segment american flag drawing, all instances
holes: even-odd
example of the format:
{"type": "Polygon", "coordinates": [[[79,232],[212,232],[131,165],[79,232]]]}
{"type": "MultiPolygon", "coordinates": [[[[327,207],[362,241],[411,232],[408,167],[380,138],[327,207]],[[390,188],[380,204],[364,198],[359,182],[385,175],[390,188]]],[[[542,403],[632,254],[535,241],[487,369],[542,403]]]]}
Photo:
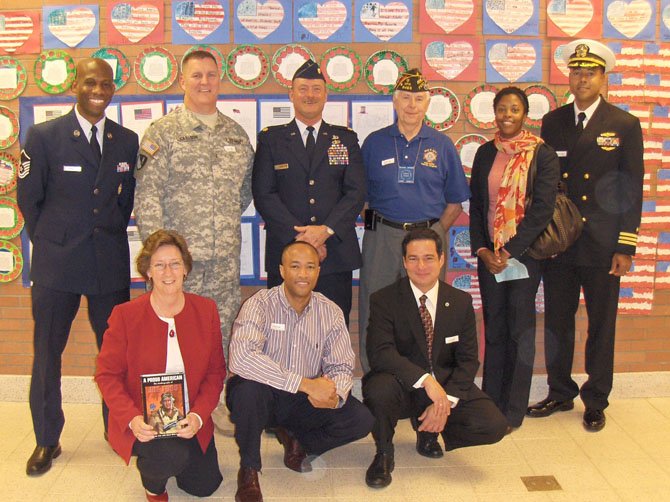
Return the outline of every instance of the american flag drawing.
{"type": "Polygon", "coordinates": [[[670,198],[670,169],[657,169],[656,196],[660,198],[670,198]]]}
{"type": "Polygon", "coordinates": [[[137,120],[148,120],[152,119],[152,112],[151,108],[138,108],[134,110],[134,119],[137,120]]]}
{"type": "Polygon", "coordinates": [[[202,40],[212,33],[223,23],[225,16],[225,12],[223,7],[217,0],[206,0],[202,2],[189,1],[177,3],[176,8],[175,19],[180,26],[190,35],[197,40],[202,40]]]}
{"type": "Polygon", "coordinates": [[[658,167],[661,165],[662,157],[662,144],[663,138],[660,136],[656,136],[648,134],[643,134],[643,153],[645,165],[648,169],[652,167],[658,167]]]}
{"type": "Polygon", "coordinates": [[[670,201],[643,201],[642,208],[642,218],[641,227],[645,230],[665,230],[670,228],[670,201]]]}
{"type": "Polygon", "coordinates": [[[644,95],[644,89],[645,77],[644,73],[636,72],[626,72],[625,74],[621,73],[609,73],[608,96],[608,100],[613,103],[629,103],[635,100],[640,100],[644,95]]]}
{"type": "Polygon", "coordinates": [[[662,164],[663,168],[670,168],[670,139],[664,139],[662,145],[662,164]]]}
{"type": "Polygon", "coordinates": [[[13,53],[25,43],[31,36],[35,27],[33,21],[29,16],[18,13],[4,12],[0,19],[0,48],[9,53],[13,53]]]}
{"type": "Polygon", "coordinates": [[[654,293],[653,289],[638,289],[630,287],[622,288],[620,290],[618,307],[619,313],[625,315],[644,314],[652,310],[654,293]]]}
{"type": "Polygon", "coordinates": [[[646,74],[644,79],[640,85],[644,85],[644,95],[647,102],[655,102],[661,105],[666,105],[670,104],[670,74],[646,74]]]}
{"type": "Polygon", "coordinates": [[[426,13],[447,35],[465,23],[472,15],[474,11],[474,4],[473,0],[426,0],[425,5],[426,13]]]}
{"type": "Polygon", "coordinates": [[[658,241],[658,233],[653,231],[643,231],[639,233],[638,242],[636,249],[635,260],[656,260],[658,241]]]}
{"type": "Polygon", "coordinates": [[[448,260],[449,258],[448,268],[453,269],[475,269],[477,264],[477,259],[471,255],[470,236],[468,227],[462,226],[452,226],[449,232],[449,247],[448,260]]]}
{"type": "Polygon", "coordinates": [[[272,117],[278,119],[290,119],[291,115],[291,110],[290,106],[273,106],[272,109],[272,117]]]}
{"type": "Polygon", "coordinates": [[[670,135],[670,107],[666,106],[654,106],[652,110],[651,129],[650,133],[666,136],[670,135]]]}
{"type": "Polygon", "coordinates": [[[638,70],[641,69],[644,63],[645,53],[645,46],[644,42],[624,42],[620,43],[614,43],[610,45],[610,47],[616,55],[616,64],[612,71],[619,72],[625,72],[632,69],[638,70]]]}
{"type": "Polygon", "coordinates": [[[655,264],[655,288],[660,290],[665,289],[670,289],[670,261],[657,261],[655,264]]]}
{"type": "Polygon", "coordinates": [[[655,269],[655,261],[651,260],[641,260],[636,256],[634,260],[630,271],[626,275],[621,278],[621,288],[626,288],[628,287],[640,289],[653,289],[654,285],[655,269]]]}
{"type": "Polygon", "coordinates": [[[473,307],[477,312],[482,307],[477,274],[474,270],[473,272],[447,272],[447,282],[457,289],[460,289],[470,294],[473,299],[473,307]]]}
{"type": "Polygon", "coordinates": [[[650,114],[651,116],[650,109],[651,105],[647,104],[639,104],[621,103],[617,103],[616,106],[625,111],[629,112],[640,120],[640,124],[643,131],[649,129],[651,123],[650,114]]]}
{"type": "Polygon", "coordinates": [[[670,261],[670,232],[661,232],[658,234],[657,249],[657,259],[660,261],[670,261]]]}

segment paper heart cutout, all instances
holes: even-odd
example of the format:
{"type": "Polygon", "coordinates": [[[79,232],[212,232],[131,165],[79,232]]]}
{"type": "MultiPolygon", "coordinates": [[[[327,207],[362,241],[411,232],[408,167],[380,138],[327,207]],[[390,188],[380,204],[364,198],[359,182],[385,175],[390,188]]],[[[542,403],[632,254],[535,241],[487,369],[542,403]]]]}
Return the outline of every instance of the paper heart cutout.
{"type": "Polygon", "coordinates": [[[245,0],[239,4],[236,12],[239,21],[246,29],[260,39],[264,39],[279,27],[284,18],[284,10],[282,4],[277,0],[268,0],[264,3],[254,0],[245,0]]]}
{"type": "Polygon", "coordinates": [[[326,40],[338,30],[346,22],[347,12],[346,7],[340,2],[336,0],[330,0],[322,4],[314,2],[308,3],[302,6],[298,11],[298,19],[301,25],[308,31],[321,40],[326,40]]]}
{"type": "Polygon", "coordinates": [[[569,69],[566,62],[563,57],[563,52],[565,49],[567,44],[557,46],[554,52],[553,56],[554,64],[563,75],[567,77],[569,76],[569,69]]]}
{"type": "Polygon", "coordinates": [[[440,41],[430,42],[426,47],[424,54],[427,62],[431,68],[448,80],[452,80],[462,73],[472,62],[474,55],[474,51],[470,43],[463,41],[447,43],[440,41]]]}
{"type": "Polygon", "coordinates": [[[27,41],[33,33],[34,27],[33,20],[28,16],[18,16],[0,15],[0,48],[4,49],[7,53],[13,53],[27,41]]]}
{"type": "Polygon", "coordinates": [[[160,12],[158,8],[152,5],[146,4],[135,6],[121,2],[112,8],[111,21],[116,30],[133,43],[137,43],[151,33],[159,23],[160,19],[160,12]]]}
{"type": "Polygon", "coordinates": [[[492,21],[504,31],[509,34],[513,33],[526,23],[532,16],[534,9],[533,0],[506,0],[502,2],[486,0],[486,11],[492,21]]]}
{"type": "Polygon", "coordinates": [[[425,8],[428,15],[434,22],[448,34],[458,28],[470,18],[474,10],[474,5],[472,0],[444,0],[439,7],[429,5],[435,2],[426,2],[425,8]]]}
{"type": "Polygon", "coordinates": [[[662,17],[661,18],[663,23],[665,24],[666,28],[670,29],[670,5],[668,5],[663,9],[662,13],[662,17]]]}
{"type": "Polygon", "coordinates": [[[496,71],[510,82],[515,82],[532,68],[536,61],[536,52],[534,47],[530,44],[524,42],[511,46],[506,43],[497,43],[492,45],[488,54],[489,58],[489,62],[496,71]]]}
{"type": "Polygon", "coordinates": [[[618,0],[608,6],[606,15],[610,23],[615,29],[628,38],[633,38],[641,32],[646,27],[650,20],[652,15],[652,9],[647,0],[633,0],[629,2],[618,0]]]}
{"type": "Polygon", "coordinates": [[[470,234],[468,229],[464,229],[454,235],[453,241],[454,245],[454,250],[459,257],[467,263],[473,266],[476,266],[477,258],[472,256],[470,244],[470,234]]]}
{"type": "Polygon", "coordinates": [[[574,0],[567,2],[564,0],[551,0],[547,6],[547,15],[556,26],[566,34],[570,36],[574,36],[591,22],[594,12],[593,6],[590,0],[574,0]]]}
{"type": "Polygon", "coordinates": [[[182,29],[198,41],[202,40],[212,33],[223,23],[225,16],[225,12],[223,7],[217,0],[206,0],[199,3],[192,1],[181,2],[177,4],[176,9],[175,19],[182,29]]]}
{"type": "Polygon", "coordinates": [[[96,21],[96,17],[94,13],[91,9],[82,7],[73,9],[59,8],[50,12],[48,18],[48,28],[55,37],[69,47],[75,47],[89,35],[95,27],[96,21]]]}
{"type": "Polygon", "coordinates": [[[408,24],[410,14],[406,5],[400,2],[391,2],[385,5],[378,2],[365,2],[360,11],[360,20],[364,27],[368,29],[375,37],[382,41],[388,41],[400,32],[408,24]]]}

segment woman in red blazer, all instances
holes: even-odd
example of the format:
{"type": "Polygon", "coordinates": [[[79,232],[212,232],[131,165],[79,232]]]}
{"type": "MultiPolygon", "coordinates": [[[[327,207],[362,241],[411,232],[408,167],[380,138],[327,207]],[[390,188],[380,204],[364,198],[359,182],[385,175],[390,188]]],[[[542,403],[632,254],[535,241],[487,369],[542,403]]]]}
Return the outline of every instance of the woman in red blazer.
{"type": "Polygon", "coordinates": [[[151,286],[151,291],[129,302],[115,307],[110,317],[102,348],[98,356],[95,379],[110,410],[108,435],[111,446],[128,464],[132,454],[138,457],[137,464],[148,501],[168,501],[165,487],[169,477],[176,476],[178,486],[194,496],[210,496],[222,482],[213,435],[213,424],[210,415],[218,404],[225,376],[225,365],[222,347],[219,315],[214,301],[184,292],[182,285],[193,264],[184,238],[172,231],[159,230],[148,237],[137,259],[137,269],[151,286]],[[144,422],[141,383],[141,375],[157,373],[183,373],[185,377],[185,392],[186,416],[177,423],[177,437],[156,439],[157,431],[144,422]]]}

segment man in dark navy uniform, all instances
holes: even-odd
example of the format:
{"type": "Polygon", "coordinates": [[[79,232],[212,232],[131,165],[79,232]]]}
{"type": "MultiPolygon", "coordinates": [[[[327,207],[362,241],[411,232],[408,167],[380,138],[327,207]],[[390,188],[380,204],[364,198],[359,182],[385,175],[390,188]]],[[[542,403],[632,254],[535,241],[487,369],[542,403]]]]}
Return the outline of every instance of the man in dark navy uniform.
{"type": "Polygon", "coordinates": [[[321,262],[321,273],[315,290],[324,294],[342,309],[347,325],[352,301],[352,271],[360,267],[361,257],[355,229],[355,221],[364,204],[365,194],[365,181],[362,160],[357,136],[350,128],[328,124],[321,119],[327,96],[325,80],[318,65],[309,59],[294,74],[289,96],[295,110],[295,119],[287,124],[263,129],[259,134],[252,178],[252,188],[255,206],[266,223],[266,249],[265,264],[268,276],[267,285],[269,289],[282,283],[279,271],[281,253],[286,244],[294,240],[303,240],[313,245],[319,252],[321,262]]]}
{"type": "MultiPolygon", "coordinates": [[[[61,452],[59,439],[65,421],[61,403],[61,357],[66,345],[71,325],[77,313],[82,295],[87,297],[89,319],[100,349],[109,314],[115,305],[129,300],[129,252],[126,228],[132,211],[135,183],[133,174],[138,148],[138,135],[105,118],[104,112],[115,91],[112,68],[103,59],[84,59],[77,64],[77,77],[71,88],[78,98],[74,109],[65,116],[31,127],[23,149],[18,184],[18,204],[25,218],[26,228],[33,245],[31,266],[32,294],[32,309],[34,321],[34,358],[30,391],[30,404],[37,445],[27,464],[27,475],[42,474],[50,469],[52,462],[61,452]]],[[[103,417],[106,423],[106,410],[103,403],[103,417]]]]}
{"type": "Polygon", "coordinates": [[[561,164],[562,180],[566,183],[569,197],[578,207],[584,222],[584,230],[578,240],[562,255],[548,261],[543,275],[546,307],[545,320],[545,355],[548,377],[549,393],[546,399],[528,408],[527,416],[542,417],[573,408],[573,399],[579,394],[585,406],[583,418],[584,427],[590,431],[600,431],[605,425],[604,409],[608,406],[608,396],[612,388],[615,329],[620,279],[630,270],[637,243],[641,213],[643,177],[644,173],[642,132],[638,118],[606,102],[599,93],[606,81],[606,72],[614,66],[615,56],[608,47],[596,41],[583,39],[571,42],[566,47],[570,89],[575,101],[549,113],[543,119],[541,134],[546,143],[555,149],[561,164]],[[571,376],[575,336],[575,320],[581,287],[583,288],[588,318],[585,366],[589,378],[580,389],[571,376]]]}

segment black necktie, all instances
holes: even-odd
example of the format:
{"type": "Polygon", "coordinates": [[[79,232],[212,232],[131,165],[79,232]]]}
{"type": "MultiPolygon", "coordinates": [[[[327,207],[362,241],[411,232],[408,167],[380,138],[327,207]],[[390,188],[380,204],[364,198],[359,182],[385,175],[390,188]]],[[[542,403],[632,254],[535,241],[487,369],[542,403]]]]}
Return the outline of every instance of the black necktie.
{"type": "Polygon", "coordinates": [[[306,141],[306,149],[310,162],[312,159],[315,147],[315,139],[313,133],[315,129],[312,125],[307,127],[308,135],[306,141]]]}
{"type": "Polygon", "coordinates": [[[101,148],[97,138],[97,128],[94,124],[91,129],[91,134],[90,145],[95,158],[96,159],[97,167],[100,165],[102,156],[101,152],[101,148]]]}
{"type": "Polygon", "coordinates": [[[576,125],[576,132],[578,138],[584,130],[584,122],[586,118],[586,114],[584,112],[580,112],[578,115],[578,121],[576,125]]]}

